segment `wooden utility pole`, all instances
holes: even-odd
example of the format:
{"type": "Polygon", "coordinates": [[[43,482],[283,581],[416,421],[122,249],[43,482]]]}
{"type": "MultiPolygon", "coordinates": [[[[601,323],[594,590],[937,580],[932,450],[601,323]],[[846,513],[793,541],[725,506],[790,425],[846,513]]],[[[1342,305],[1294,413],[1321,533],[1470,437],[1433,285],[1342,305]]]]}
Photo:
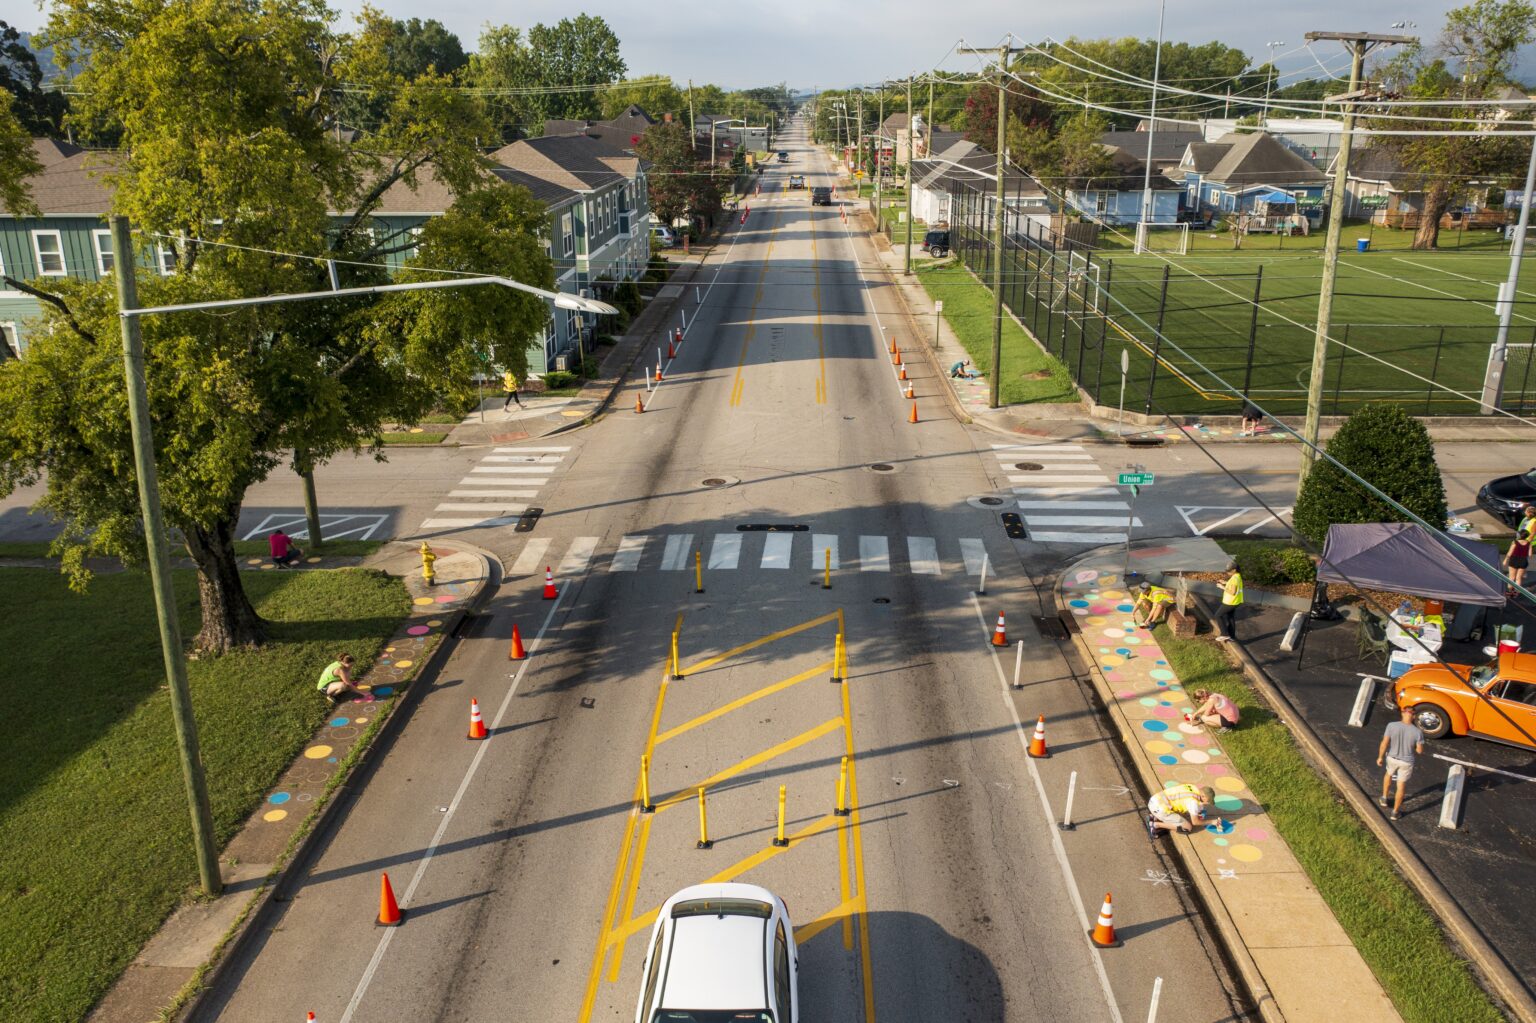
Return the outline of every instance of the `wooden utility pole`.
{"type": "Polygon", "coordinates": [[[886,83],[882,81],[878,101],[878,116],[875,145],[876,149],[874,195],[878,209],[883,173],[883,158],[885,135],[884,94],[886,83]]]}
{"type": "Polygon", "coordinates": [[[912,214],[912,164],[915,158],[915,126],[912,114],[912,91],[913,79],[910,75],[906,83],[906,102],[908,121],[908,148],[905,166],[905,227],[904,276],[911,276],[911,254],[913,225],[912,214]]]}
{"type": "Polygon", "coordinates": [[[1365,55],[1378,44],[1417,44],[1415,37],[1379,35],[1368,33],[1307,32],[1305,38],[1308,43],[1325,40],[1342,41],[1351,52],[1352,62],[1349,91],[1343,95],[1327,99],[1342,101],[1343,121],[1339,153],[1336,159],[1329,203],[1323,266],[1303,434],[1302,459],[1298,474],[1298,493],[1315,461],[1320,427],[1320,412],[1327,361],[1328,338],[1337,268],[1356,103],[1361,98],[1361,77],[1365,55]]]}
{"type": "MultiPolygon", "coordinates": [[[[857,102],[857,138],[855,172],[863,170],[863,128],[862,111],[863,89],[859,88],[857,102]]],[[[856,175],[855,193],[858,194],[858,179],[856,175]]]]}
{"type": "Polygon", "coordinates": [[[695,135],[694,103],[693,102],[693,88],[691,78],[688,81],[688,94],[690,129],[690,146],[695,135]]]}
{"type": "MultiPolygon", "coordinates": [[[[996,408],[1000,406],[1002,302],[1002,264],[1005,222],[1004,187],[1006,135],[1006,106],[1007,66],[1010,55],[1023,51],[1011,45],[1011,32],[995,51],[998,63],[998,107],[996,163],[995,202],[993,213],[993,245],[992,288],[994,300],[994,315],[989,403],[989,407],[996,408]]],[[[993,49],[958,48],[956,53],[991,54],[993,49]]]]}
{"type": "Polygon", "coordinates": [[[934,90],[934,79],[930,74],[928,82],[928,95],[927,118],[925,145],[925,156],[933,156],[931,142],[934,129],[933,120],[934,90]]]}

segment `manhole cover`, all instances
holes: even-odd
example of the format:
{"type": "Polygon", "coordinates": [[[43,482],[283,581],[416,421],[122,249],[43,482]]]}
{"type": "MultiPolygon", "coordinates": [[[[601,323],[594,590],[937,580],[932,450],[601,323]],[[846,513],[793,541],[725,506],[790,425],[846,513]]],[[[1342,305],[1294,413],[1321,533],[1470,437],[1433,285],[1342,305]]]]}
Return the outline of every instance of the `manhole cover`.
{"type": "Polygon", "coordinates": [[[978,499],[978,503],[988,506],[999,506],[1004,504],[1004,500],[996,497],[982,497],[978,499]]]}
{"type": "Polygon", "coordinates": [[[878,597],[873,599],[873,603],[880,604],[888,604],[891,602],[890,598],[878,597]]]}
{"type": "Polygon", "coordinates": [[[1044,468],[1043,464],[1031,462],[1018,462],[1014,466],[1017,470],[1028,471],[1038,471],[1044,468]]]}
{"type": "Polygon", "coordinates": [[[728,484],[726,479],[719,477],[710,477],[702,481],[703,485],[707,487],[719,487],[728,484]]]}
{"type": "Polygon", "coordinates": [[[740,482],[739,478],[732,476],[713,476],[701,480],[699,485],[706,488],[721,488],[733,486],[740,482]]]}
{"type": "Polygon", "coordinates": [[[894,470],[894,466],[884,463],[876,463],[869,466],[872,471],[881,472],[889,472],[894,470]]]}

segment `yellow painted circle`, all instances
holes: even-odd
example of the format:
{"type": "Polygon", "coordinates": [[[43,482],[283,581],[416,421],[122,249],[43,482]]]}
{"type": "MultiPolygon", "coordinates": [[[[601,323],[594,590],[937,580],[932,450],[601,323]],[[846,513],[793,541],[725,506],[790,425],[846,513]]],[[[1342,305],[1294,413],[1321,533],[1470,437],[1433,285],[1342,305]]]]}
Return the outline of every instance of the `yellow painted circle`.
{"type": "Polygon", "coordinates": [[[1086,623],[1090,625],[1103,625],[1108,620],[1103,616],[1090,616],[1085,619],[1086,623]]]}
{"type": "Polygon", "coordinates": [[[416,597],[412,603],[418,606],[423,606],[435,604],[435,597],[416,597]]]}
{"type": "Polygon", "coordinates": [[[410,433],[415,434],[419,434],[425,431],[420,427],[414,427],[409,430],[410,433]]]}
{"type": "Polygon", "coordinates": [[[1169,742],[1162,740],[1154,740],[1145,744],[1145,749],[1150,753],[1156,755],[1171,753],[1174,747],[1169,742]]]}
{"type": "Polygon", "coordinates": [[[561,413],[562,416],[570,418],[579,418],[587,414],[580,410],[563,410],[561,413]]]}
{"type": "Polygon", "coordinates": [[[1106,590],[1101,592],[1101,598],[1107,601],[1114,600],[1118,600],[1126,596],[1123,592],[1116,590],[1106,590]]]}
{"type": "Polygon", "coordinates": [[[397,648],[394,646],[390,646],[385,648],[385,652],[390,653],[394,652],[397,648]]]}
{"type": "Polygon", "coordinates": [[[369,719],[366,717],[357,717],[352,720],[356,724],[365,724],[369,719]]]}
{"type": "Polygon", "coordinates": [[[431,620],[426,623],[430,627],[440,627],[444,624],[442,620],[431,620]]]}
{"type": "Polygon", "coordinates": [[[1238,844],[1230,847],[1227,851],[1233,858],[1243,862],[1254,862],[1262,858],[1263,854],[1261,850],[1254,846],[1245,844],[1238,844]]]}
{"type": "Polygon", "coordinates": [[[404,669],[412,667],[414,663],[414,661],[407,659],[403,660],[397,660],[395,663],[395,668],[404,669]]]}
{"type": "Polygon", "coordinates": [[[1244,790],[1246,787],[1244,783],[1240,778],[1228,776],[1223,776],[1215,779],[1213,783],[1214,787],[1223,791],[1230,792],[1238,792],[1244,790]]]}
{"type": "Polygon", "coordinates": [[[331,746],[322,744],[310,747],[303,752],[306,758],[318,760],[329,756],[333,751],[331,746]]]}
{"type": "Polygon", "coordinates": [[[270,822],[275,822],[283,820],[288,816],[288,811],[281,809],[274,809],[263,814],[263,820],[270,822]]]}
{"type": "Polygon", "coordinates": [[[305,559],[306,563],[315,564],[320,563],[323,559],[319,556],[310,556],[305,559]]]}
{"type": "Polygon", "coordinates": [[[261,570],[272,570],[276,567],[271,564],[265,564],[261,566],[261,570]]]}
{"type": "Polygon", "coordinates": [[[1100,659],[1103,666],[1108,667],[1115,667],[1119,666],[1125,662],[1124,656],[1113,654],[1109,655],[1102,655],[1100,659]]]}
{"type": "Polygon", "coordinates": [[[251,558],[253,559],[248,559],[247,563],[250,565],[259,565],[262,563],[262,559],[258,558],[251,558]]]}

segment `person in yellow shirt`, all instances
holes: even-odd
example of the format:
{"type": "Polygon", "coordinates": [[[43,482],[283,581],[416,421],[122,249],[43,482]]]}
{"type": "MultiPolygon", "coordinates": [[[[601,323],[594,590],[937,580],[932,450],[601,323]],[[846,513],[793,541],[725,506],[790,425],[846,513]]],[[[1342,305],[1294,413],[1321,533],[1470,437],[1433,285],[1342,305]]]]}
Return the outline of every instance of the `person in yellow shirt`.
{"type": "Polygon", "coordinates": [[[1214,789],[1182,783],[1172,785],[1153,794],[1147,803],[1149,815],[1147,822],[1149,836],[1155,839],[1161,832],[1177,830],[1187,834],[1215,819],[1210,812],[1215,800],[1214,789]]]}
{"type": "Polygon", "coordinates": [[[1165,588],[1154,586],[1149,582],[1143,582],[1133,611],[1133,619],[1139,625],[1150,628],[1165,619],[1174,601],[1174,595],[1165,588]]]}
{"type": "Polygon", "coordinates": [[[1238,609],[1244,602],[1243,581],[1235,562],[1231,568],[1222,588],[1222,607],[1218,617],[1224,633],[1215,638],[1222,643],[1235,639],[1235,622],[1238,609]]]}
{"type": "Polygon", "coordinates": [[[518,392],[519,388],[519,380],[512,371],[508,370],[503,373],[503,384],[507,397],[503,407],[505,412],[514,401],[523,409],[518,392]]]}

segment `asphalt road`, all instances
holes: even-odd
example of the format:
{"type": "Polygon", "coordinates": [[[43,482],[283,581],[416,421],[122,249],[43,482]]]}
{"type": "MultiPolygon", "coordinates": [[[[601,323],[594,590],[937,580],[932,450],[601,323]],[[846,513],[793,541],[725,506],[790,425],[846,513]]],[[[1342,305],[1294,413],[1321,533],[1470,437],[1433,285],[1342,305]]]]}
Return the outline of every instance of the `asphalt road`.
{"type": "MultiPolygon", "coordinates": [[[[642,415],[629,411],[645,389],[636,382],[613,415],[574,435],[453,455],[451,490],[531,490],[545,514],[531,534],[500,526],[462,531],[502,559],[508,574],[311,870],[216,997],[206,1018],[355,1020],[632,1019],[653,911],[678,888],[710,878],[759,882],[787,899],[800,942],[800,1003],[804,1020],[1144,1019],[1156,977],[1166,977],[1160,1018],[1207,1022],[1243,1018],[1232,984],[1173,867],[1146,838],[1127,779],[1084,689],[1029,617],[1041,611],[1035,584],[1074,547],[1014,543],[995,514],[966,500],[1007,486],[994,438],[940,417],[932,371],[911,366],[922,422],[912,425],[879,331],[898,316],[889,290],[854,271],[873,260],[832,209],[794,196],[755,202],[747,224],[733,227],[687,341],[642,415]],[[1105,891],[1113,892],[1121,948],[1099,951],[1086,938],[1105,891]],[[388,870],[407,913],[400,929],[374,928],[380,872],[388,870]],[[1047,718],[1051,758],[1026,758],[1024,722],[1047,718]],[[469,697],[484,706],[493,735],[481,744],[464,739],[469,697]],[[638,814],[640,756],[649,753],[655,814],[638,814]],[[838,628],[847,636],[848,682],[829,681],[838,628]],[[506,640],[515,621],[530,642],[531,660],[509,663],[506,640]],[[779,786],[786,788],[788,848],[772,846],[779,786]],[[834,815],[842,757],[850,761],[850,815],[834,815]],[[710,850],[699,850],[696,791],[706,787],[710,850]],[[1070,773],[1077,772],[1073,831],[1058,830],[1070,773]],[[988,645],[999,611],[1021,653],[988,645]],[[669,639],[677,629],[682,679],[669,678],[669,639]],[[540,599],[544,565],[554,568],[560,597],[540,599]],[[975,596],[983,555],[989,568],[985,596],[975,596]],[[1009,689],[1018,655],[1023,689],[1009,689]]],[[[794,160],[767,177],[810,171],[810,185],[828,178],[803,141],[788,141],[794,160]]],[[[412,508],[422,520],[452,518],[456,510],[412,508]]]]}

